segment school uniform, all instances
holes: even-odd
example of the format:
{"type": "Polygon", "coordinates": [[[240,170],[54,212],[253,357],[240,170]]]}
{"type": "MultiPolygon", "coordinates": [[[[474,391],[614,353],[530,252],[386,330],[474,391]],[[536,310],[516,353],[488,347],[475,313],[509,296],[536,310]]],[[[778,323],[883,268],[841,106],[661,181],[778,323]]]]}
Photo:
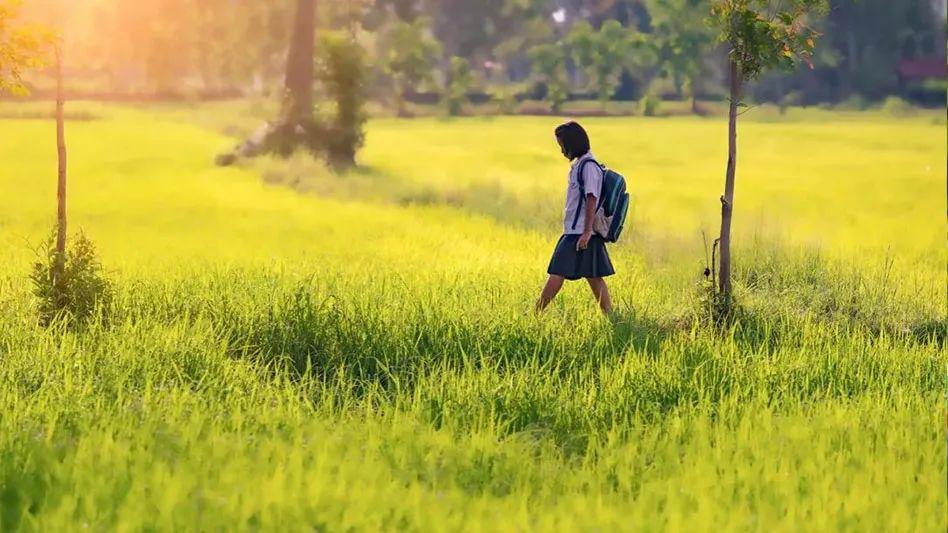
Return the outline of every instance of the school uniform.
{"type": "Polygon", "coordinates": [[[562,276],[569,280],[605,277],[616,274],[606,247],[606,243],[602,236],[594,232],[586,250],[577,250],[577,243],[585,229],[585,206],[584,195],[593,195],[598,206],[604,175],[603,170],[595,163],[583,164],[594,157],[591,152],[573,161],[568,176],[568,185],[564,210],[563,233],[554,250],[548,269],[548,274],[562,276]],[[583,192],[580,187],[580,170],[582,171],[583,192]]]}

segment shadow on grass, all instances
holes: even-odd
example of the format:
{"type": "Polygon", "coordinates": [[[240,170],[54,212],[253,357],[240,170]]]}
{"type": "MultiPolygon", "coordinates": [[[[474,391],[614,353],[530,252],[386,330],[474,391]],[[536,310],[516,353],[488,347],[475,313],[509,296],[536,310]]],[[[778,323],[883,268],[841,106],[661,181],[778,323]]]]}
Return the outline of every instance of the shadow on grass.
{"type": "Polygon", "coordinates": [[[609,317],[610,326],[610,341],[617,354],[624,354],[631,350],[637,353],[645,354],[651,357],[656,357],[660,352],[663,344],[672,331],[673,326],[661,323],[654,318],[638,313],[634,310],[613,311],[615,312],[609,317]]]}

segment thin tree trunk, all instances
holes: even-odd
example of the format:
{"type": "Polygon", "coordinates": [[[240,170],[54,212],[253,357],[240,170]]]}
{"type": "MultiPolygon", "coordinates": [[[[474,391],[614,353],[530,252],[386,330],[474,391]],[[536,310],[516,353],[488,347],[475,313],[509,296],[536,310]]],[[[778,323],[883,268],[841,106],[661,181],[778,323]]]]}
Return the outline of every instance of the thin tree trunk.
{"type": "Polygon", "coordinates": [[[730,299],[731,293],[731,226],[733,211],[735,182],[737,158],[737,128],[738,106],[741,95],[742,75],[736,62],[732,59],[730,63],[730,94],[728,161],[724,194],[721,198],[722,208],[720,241],[720,257],[719,290],[726,301],[730,299]]]}
{"type": "Polygon", "coordinates": [[[394,94],[397,116],[402,117],[407,116],[406,98],[405,95],[406,90],[403,83],[396,81],[394,85],[394,94]]]}
{"type": "Polygon", "coordinates": [[[67,228],[66,209],[67,156],[65,143],[63,77],[61,50],[57,46],[56,53],[57,93],[56,108],[56,118],[58,161],[57,211],[57,234],[56,249],[60,260],[64,258],[66,243],[67,228]]]}
{"type": "Polygon", "coordinates": [[[287,63],[285,83],[287,103],[284,112],[284,118],[293,125],[308,121],[312,113],[313,99],[314,65],[315,43],[315,18],[316,0],[297,0],[297,10],[287,63]]]}
{"type": "Polygon", "coordinates": [[[673,73],[673,84],[676,96],[679,101],[684,99],[684,82],[683,78],[679,72],[676,69],[673,73]]]}
{"type": "Polygon", "coordinates": [[[690,84],[691,92],[691,110],[692,114],[696,115],[700,115],[700,110],[698,106],[697,100],[697,96],[699,91],[698,84],[699,75],[696,74],[691,76],[690,84]]]}
{"type": "Polygon", "coordinates": [[[275,124],[265,124],[248,139],[241,143],[230,152],[218,155],[215,160],[218,165],[225,166],[231,165],[240,157],[253,157],[269,151],[288,157],[297,146],[303,146],[311,150],[315,150],[313,134],[315,123],[313,112],[313,87],[315,75],[315,46],[316,0],[298,0],[292,31],[286,65],[283,100],[280,116],[275,124]]]}

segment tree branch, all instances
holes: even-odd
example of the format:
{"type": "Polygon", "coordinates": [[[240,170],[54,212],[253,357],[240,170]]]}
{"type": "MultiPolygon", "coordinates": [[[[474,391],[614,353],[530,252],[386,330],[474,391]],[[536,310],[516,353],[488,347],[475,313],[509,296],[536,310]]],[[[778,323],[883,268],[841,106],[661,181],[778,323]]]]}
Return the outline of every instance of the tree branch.
{"type": "Polygon", "coordinates": [[[738,116],[741,116],[746,113],[757,107],[759,107],[759,105],[754,105],[752,106],[747,106],[747,108],[742,111],[738,113],[738,116]]]}

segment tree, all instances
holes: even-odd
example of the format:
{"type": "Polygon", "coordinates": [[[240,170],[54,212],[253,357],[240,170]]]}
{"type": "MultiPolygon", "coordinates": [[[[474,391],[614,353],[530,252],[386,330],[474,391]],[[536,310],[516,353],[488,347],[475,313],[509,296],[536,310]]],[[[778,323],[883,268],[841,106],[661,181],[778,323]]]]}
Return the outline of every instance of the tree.
{"type": "Polygon", "coordinates": [[[39,261],[34,264],[30,278],[33,284],[33,292],[36,297],[40,324],[45,327],[54,322],[58,318],[65,318],[71,326],[92,317],[97,310],[106,313],[112,294],[111,283],[105,278],[93,242],[80,233],[74,238],[67,254],[66,243],[67,231],[66,208],[66,175],[67,167],[64,120],[64,104],[63,47],[61,38],[55,43],[56,101],[56,128],[58,164],[57,197],[57,220],[55,236],[46,245],[46,262],[39,261]]]}
{"type": "Polygon", "coordinates": [[[442,102],[448,114],[454,116],[461,114],[464,106],[468,101],[469,93],[474,83],[474,79],[470,64],[467,60],[461,57],[453,56],[450,61],[448,80],[443,97],[442,102]]]}
{"type": "Polygon", "coordinates": [[[836,97],[843,100],[855,92],[871,98],[880,98],[898,90],[897,66],[900,60],[922,57],[945,57],[944,31],[945,27],[945,16],[936,13],[935,3],[928,0],[836,0],[827,18],[827,41],[838,53],[839,63],[825,73],[838,85],[836,97]]]}
{"type": "Polygon", "coordinates": [[[533,46],[529,51],[529,57],[533,63],[534,75],[537,81],[545,85],[546,91],[546,98],[550,103],[552,113],[559,113],[568,98],[569,89],[566,66],[567,52],[565,46],[560,43],[547,43],[533,46]]]}
{"type": "Polygon", "coordinates": [[[57,44],[55,49],[56,63],[56,121],[57,143],[58,176],[57,183],[57,232],[56,249],[59,262],[56,269],[59,274],[64,266],[67,229],[66,202],[67,154],[65,141],[64,108],[65,103],[63,85],[62,50],[61,45],[57,44]]]}
{"type": "Polygon", "coordinates": [[[373,0],[369,18],[380,18],[391,12],[403,21],[412,21],[423,15],[428,16],[433,35],[441,42],[446,55],[465,57],[475,64],[490,58],[493,50],[504,38],[522,36],[534,19],[540,18],[548,24],[550,12],[556,9],[549,0],[373,0]]]}
{"type": "Polygon", "coordinates": [[[277,122],[273,124],[264,124],[248,139],[239,145],[231,152],[219,155],[216,160],[219,165],[229,165],[234,163],[238,156],[252,157],[267,152],[288,156],[300,145],[315,154],[325,148],[321,144],[324,132],[314,117],[313,87],[315,80],[315,50],[316,0],[297,0],[295,17],[287,57],[282,108],[277,122]]]}
{"type": "Polygon", "coordinates": [[[799,60],[809,64],[818,34],[807,25],[809,16],[824,12],[824,0],[785,0],[776,4],[767,0],[716,0],[711,9],[712,20],[720,32],[720,39],[729,46],[729,103],[728,158],[724,194],[720,200],[722,205],[721,226],[719,241],[720,257],[718,294],[725,310],[729,310],[732,299],[731,266],[731,232],[737,159],[737,122],[743,85],[746,81],[756,79],[765,70],[775,67],[793,69],[799,60]]]}
{"type": "Polygon", "coordinates": [[[430,18],[420,17],[411,22],[395,21],[392,25],[382,43],[385,48],[381,58],[385,72],[392,81],[397,111],[399,115],[405,115],[405,97],[409,88],[416,88],[425,83],[430,83],[433,79],[433,71],[436,60],[441,53],[441,45],[432,35],[430,29],[430,18]]]}
{"type": "Polygon", "coordinates": [[[630,54],[641,41],[633,30],[625,28],[617,20],[607,20],[597,32],[588,21],[583,21],[574,25],[567,37],[567,43],[576,62],[585,72],[595,87],[598,100],[604,109],[618,87],[623,67],[629,60],[630,54]]]}
{"type": "Polygon", "coordinates": [[[20,0],[0,0],[0,94],[7,93],[17,95],[23,95],[28,92],[22,77],[25,71],[41,67],[45,64],[47,49],[51,39],[49,32],[41,28],[32,26],[14,26],[13,22],[19,15],[20,0]]]}
{"type": "Polygon", "coordinates": [[[711,4],[710,0],[654,0],[650,5],[656,53],[660,62],[671,77],[677,94],[680,98],[684,96],[683,86],[687,85],[690,92],[692,112],[698,114],[696,98],[704,57],[714,44],[715,35],[705,22],[710,12],[711,4]]]}

